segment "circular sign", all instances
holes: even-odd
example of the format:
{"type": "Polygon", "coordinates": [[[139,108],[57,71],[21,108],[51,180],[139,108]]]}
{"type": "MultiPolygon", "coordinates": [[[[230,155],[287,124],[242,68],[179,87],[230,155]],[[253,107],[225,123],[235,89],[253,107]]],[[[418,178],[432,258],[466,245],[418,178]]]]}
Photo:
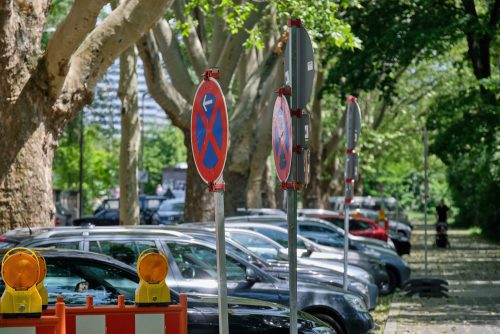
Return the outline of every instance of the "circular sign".
{"type": "Polygon", "coordinates": [[[227,109],[225,99],[221,89],[217,81],[210,77],[209,80],[204,80],[199,86],[194,99],[191,117],[191,143],[195,164],[201,177],[207,184],[216,181],[221,175],[223,171],[227,155],[228,141],[228,120],[227,109]]]}
{"type": "Polygon", "coordinates": [[[278,176],[281,182],[286,182],[287,179],[290,173],[292,156],[292,123],[290,111],[287,101],[283,96],[278,96],[276,100],[273,113],[272,130],[272,145],[275,165],[278,176]]]}

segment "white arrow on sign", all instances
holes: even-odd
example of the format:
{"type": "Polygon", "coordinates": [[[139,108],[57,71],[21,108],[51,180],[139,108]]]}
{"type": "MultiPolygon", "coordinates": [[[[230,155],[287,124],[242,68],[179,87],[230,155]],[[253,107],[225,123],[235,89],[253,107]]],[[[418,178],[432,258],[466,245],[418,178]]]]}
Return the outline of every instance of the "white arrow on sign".
{"type": "Polygon", "coordinates": [[[213,100],[211,99],[207,101],[206,99],[207,95],[205,95],[203,99],[203,102],[202,102],[204,110],[205,110],[206,113],[207,111],[207,105],[209,105],[213,103],[213,100]]]}

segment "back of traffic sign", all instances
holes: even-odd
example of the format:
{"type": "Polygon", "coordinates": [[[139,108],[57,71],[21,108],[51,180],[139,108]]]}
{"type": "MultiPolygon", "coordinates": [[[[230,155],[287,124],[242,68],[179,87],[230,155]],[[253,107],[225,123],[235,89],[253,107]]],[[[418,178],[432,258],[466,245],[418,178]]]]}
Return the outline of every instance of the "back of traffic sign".
{"type": "MultiPolygon", "coordinates": [[[[306,106],[312,91],[315,70],[314,65],[314,59],[312,43],[307,30],[302,26],[296,28],[298,37],[295,52],[297,52],[297,69],[295,74],[297,77],[298,88],[296,92],[292,92],[293,94],[297,94],[297,106],[293,107],[299,109],[304,109],[306,106]]],[[[284,65],[285,85],[291,86],[292,64],[289,50],[289,44],[287,44],[285,48],[285,61],[284,65]]]]}
{"type": "Polygon", "coordinates": [[[226,103],[223,93],[217,81],[210,77],[206,77],[199,86],[194,99],[191,117],[191,144],[196,167],[202,179],[209,184],[218,180],[222,174],[227,156],[228,142],[229,138],[228,133],[228,119],[226,103]]]}
{"type": "Polygon", "coordinates": [[[272,145],[275,165],[278,177],[281,182],[286,182],[290,173],[292,158],[292,122],[289,107],[286,98],[280,95],[276,100],[273,113],[272,130],[272,145]]]}

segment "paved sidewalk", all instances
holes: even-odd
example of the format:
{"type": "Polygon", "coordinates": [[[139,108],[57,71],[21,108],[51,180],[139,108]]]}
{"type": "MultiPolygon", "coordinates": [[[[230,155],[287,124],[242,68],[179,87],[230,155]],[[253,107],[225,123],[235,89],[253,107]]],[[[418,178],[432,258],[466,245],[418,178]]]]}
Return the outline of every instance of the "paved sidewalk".
{"type": "MultiPolygon", "coordinates": [[[[446,250],[433,248],[434,232],[432,225],[429,229],[429,244],[428,262],[429,276],[448,280],[450,287],[450,298],[410,298],[396,295],[393,302],[385,329],[384,334],[427,334],[464,333],[479,334],[500,333],[500,246],[486,242],[464,230],[450,229],[449,237],[452,248],[446,250]]],[[[416,223],[412,238],[413,247],[411,256],[406,258],[412,269],[412,278],[422,277],[424,273],[424,232],[423,223],[416,223]]]]}

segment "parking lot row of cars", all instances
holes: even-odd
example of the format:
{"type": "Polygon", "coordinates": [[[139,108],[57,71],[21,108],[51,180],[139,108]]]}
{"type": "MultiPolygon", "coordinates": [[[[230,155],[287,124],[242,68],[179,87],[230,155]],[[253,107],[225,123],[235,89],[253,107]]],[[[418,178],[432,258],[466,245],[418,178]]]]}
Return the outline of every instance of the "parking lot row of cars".
{"type": "MultiPolygon", "coordinates": [[[[208,333],[217,331],[217,305],[213,295],[217,293],[215,236],[213,224],[180,224],[174,225],[123,227],[96,227],[92,225],[76,227],[21,229],[10,231],[1,238],[0,247],[20,246],[55,249],[47,252],[48,274],[45,282],[52,300],[57,295],[63,295],[69,304],[84,303],[86,294],[92,294],[97,305],[115,302],[118,294],[123,294],[129,302],[133,302],[133,292],[138,282],[135,265],[141,250],[156,247],[167,255],[170,267],[166,282],[175,293],[186,293],[190,296],[189,327],[190,333],[208,333]],[[83,280],[89,290],[81,292],[76,288],[83,280]],[[98,269],[90,268],[91,264],[98,269]]],[[[299,314],[301,333],[370,333],[375,326],[368,310],[375,308],[379,294],[388,294],[410,278],[410,269],[395,251],[394,245],[378,239],[355,236],[349,237],[349,292],[342,291],[342,264],[343,230],[329,221],[309,217],[303,212],[298,222],[298,279],[299,307],[304,313],[299,314]]],[[[266,214],[227,218],[226,228],[228,293],[230,297],[230,320],[231,332],[238,330],[248,334],[258,331],[273,333],[288,332],[287,306],[289,302],[288,281],[288,264],[286,216],[266,214]]]]}

